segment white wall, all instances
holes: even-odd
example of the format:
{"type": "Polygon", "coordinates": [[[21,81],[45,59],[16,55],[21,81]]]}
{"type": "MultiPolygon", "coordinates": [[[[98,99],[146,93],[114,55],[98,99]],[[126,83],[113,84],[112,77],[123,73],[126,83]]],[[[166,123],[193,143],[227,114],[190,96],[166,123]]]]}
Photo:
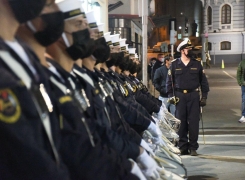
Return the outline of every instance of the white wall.
{"type": "Polygon", "coordinates": [[[236,32],[238,33],[217,33],[209,34],[208,41],[212,43],[212,49],[210,52],[210,54],[214,55],[214,50],[215,48],[215,53],[216,55],[227,54],[241,54],[244,50],[242,49],[242,45],[244,40],[244,37],[243,37],[241,32],[236,32]],[[220,50],[220,43],[223,41],[227,41],[231,42],[231,50],[220,50]],[[214,42],[215,44],[215,45],[213,44],[214,42]]]}

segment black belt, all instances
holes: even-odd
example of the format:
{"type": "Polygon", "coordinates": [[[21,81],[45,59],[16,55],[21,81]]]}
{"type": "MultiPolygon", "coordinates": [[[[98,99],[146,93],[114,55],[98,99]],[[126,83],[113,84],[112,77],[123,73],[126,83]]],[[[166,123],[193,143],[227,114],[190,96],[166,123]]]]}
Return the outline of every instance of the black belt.
{"type": "Polygon", "coordinates": [[[185,94],[188,93],[195,92],[199,92],[199,89],[198,88],[194,89],[183,89],[175,88],[175,91],[181,92],[185,94]]]}

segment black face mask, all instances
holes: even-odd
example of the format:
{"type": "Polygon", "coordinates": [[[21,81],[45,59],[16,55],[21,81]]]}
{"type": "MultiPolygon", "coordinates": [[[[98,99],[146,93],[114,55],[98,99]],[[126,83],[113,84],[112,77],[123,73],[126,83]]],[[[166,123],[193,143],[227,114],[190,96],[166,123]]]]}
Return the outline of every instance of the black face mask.
{"type": "Polygon", "coordinates": [[[193,58],[194,54],[192,50],[188,50],[188,52],[186,56],[190,58],[193,58]]]}
{"type": "Polygon", "coordinates": [[[107,44],[104,37],[102,37],[96,40],[95,41],[95,49],[93,53],[93,55],[96,59],[96,63],[98,64],[99,63],[103,63],[109,58],[110,54],[110,48],[107,44]]]}
{"type": "Polygon", "coordinates": [[[39,15],[43,8],[46,2],[46,0],[8,0],[10,6],[13,11],[14,14],[19,23],[23,23],[28,21],[29,20],[33,19],[39,15]]]}
{"type": "Polygon", "coordinates": [[[138,64],[136,70],[137,68],[136,72],[139,74],[142,70],[142,65],[140,64],[138,64]]]}
{"type": "Polygon", "coordinates": [[[120,69],[123,71],[129,70],[128,69],[129,65],[132,60],[128,57],[130,56],[125,56],[127,57],[124,57],[122,62],[119,64],[120,69]]]}
{"type": "Polygon", "coordinates": [[[131,58],[128,64],[128,68],[125,70],[129,70],[128,71],[133,67],[134,63],[132,59],[131,58]]]}
{"type": "Polygon", "coordinates": [[[132,65],[129,69],[129,71],[132,75],[133,74],[137,72],[137,65],[134,61],[132,65]]]}
{"type": "Polygon", "coordinates": [[[106,64],[108,68],[111,68],[109,67],[114,66],[118,58],[118,53],[111,53],[110,56],[110,60],[106,61],[106,64]]]}
{"type": "Polygon", "coordinates": [[[115,61],[115,66],[119,66],[120,63],[123,62],[124,58],[124,52],[119,52],[118,54],[118,58],[116,62],[115,61]]]}
{"type": "Polygon", "coordinates": [[[61,12],[56,12],[54,13],[44,14],[40,16],[42,19],[46,24],[46,26],[44,30],[34,33],[34,36],[39,43],[43,46],[48,46],[58,40],[61,35],[62,35],[64,28],[64,24],[63,13],[61,12]]]}
{"type": "Polygon", "coordinates": [[[93,54],[95,43],[94,45],[94,40],[90,38],[90,34],[88,29],[84,29],[86,30],[83,30],[75,32],[72,33],[73,39],[73,44],[65,50],[67,51],[67,52],[73,60],[78,60],[79,58],[83,58],[81,59],[88,57],[93,54]]]}

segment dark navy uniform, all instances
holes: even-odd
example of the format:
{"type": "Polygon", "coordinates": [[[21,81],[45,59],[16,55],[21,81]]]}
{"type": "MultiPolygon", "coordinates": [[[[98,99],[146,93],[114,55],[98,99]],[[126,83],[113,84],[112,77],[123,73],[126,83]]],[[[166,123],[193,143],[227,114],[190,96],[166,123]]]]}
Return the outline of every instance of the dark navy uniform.
{"type": "Polygon", "coordinates": [[[112,71],[110,71],[105,73],[105,74],[111,81],[112,86],[116,87],[113,95],[120,108],[121,111],[125,119],[134,130],[140,134],[150,126],[151,121],[154,121],[150,115],[145,109],[145,108],[138,103],[134,98],[134,97],[129,95],[127,88],[124,86],[124,82],[118,77],[118,74],[112,71]]]}
{"type": "Polygon", "coordinates": [[[101,179],[105,180],[110,179],[136,179],[130,172],[131,168],[131,163],[126,159],[121,157],[112,150],[104,146],[103,145],[98,134],[97,135],[95,124],[91,122],[86,111],[88,105],[85,99],[81,96],[77,97],[76,91],[71,85],[69,80],[70,74],[66,72],[56,63],[52,61],[48,61],[54,66],[56,71],[47,70],[51,83],[52,91],[56,98],[56,104],[58,105],[60,120],[60,126],[62,137],[62,144],[60,150],[62,156],[71,174],[71,179],[101,179]]]}
{"type": "Polygon", "coordinates": [[[112,124],[111,128],[119,134],[121,134],[125,136],[128,136],[129,139],[133,141],[137,144],[140,145],[142,139],[139,134],[129,126],[130,125],[126,122],[120,109],[119,106],[114,99],[113,92],[114,94],[114,88],[110,85],[109,81],[110,81],[105,75],[105,74],[97,69],[95,69],[95,72],[98,76],[103,87],[106,92],[107,95],[105,100],[107,101],[105,103],[108,108],[110,117],[112,120],[112,124]]]}
{"type": "Polygon", "coordinates": [[[135,86],[137,92],[139,92],[139,94],[147,96],[147,97],[152,103],[151,112],[153,112],[158,113],[162,104],[162,101],[159,100],[150,94],[150,93],[144,84],[138,79],[134,76],[133,75],[129,75],[127,78],[131,83],[132,86],[135,86]]]}
{"type": "Polygon", "coordinates": [[[125,83],[128,90],[131,94],[132,95],[134,95],[136,101],[140,104],[146,109],[149,114],[156,113],[158,113],[160,111],[160,107],[157,101],[152,99],[152,96],[150,96],[141,92],[142,91],[138,91],[136,87],[131,81],[129,77],[126,76],[121,74],[120,77],[124,82],[125,83]],[[134,87],[136,88],[133,88],[134,87]]]}
{"type": "Polygon", "coordinates": [[[176,118],[181,119],[181,125],[180,129],[178,133],[180,138],[179,143],[179,148],[182,150],[196,150],[199,146],[197,142],[198,140],[199,127],[200,113],[200,102],[199,87],[201,88],[202,98],[207,98],[207,96],[209,89],[208,83],[202,66],[200,62],[194,59],[190,59],[190,62],[185,66],[179,57],[177,60],[173,61],[168,73],[167,82],[166,87],[169,98],[174,95],[179,98],[179,102],[176,105],[176,118]],[[189,143],[188,140],[188,131],[189,133],[189,143]]]}
{"type": "Polygon", "coordinates": [[[139,149],[139,145],[132,141],[127,138],[129,137],[119,135],[116,131],[112,130],[111,127],[113,120],[109,118],[105,111],[108,111],[102,98],[101,99],[100,91],[97,85],[96,78],[98,78],[97,75],[87,69],[81,68],[80,68],[76,66],[74,68],[74,82],[76,82],[77,89],[81,89],[83,87],[89,100],[90,100],[90,106],[88,110],[92,118],[90,118],[100,125],[96,128],[98,132],[101,137],[102,141],[103,142],[111,148],[118,152],[119,154],[125,156],[123,157],[131,158],[135,160],[139,155],[140,154],[139,149]],[[89,83],[90,79],[91,80],[93,81],[89,83]],[[86,78],[84,77],[87,76],[86,78]]]}
{"type": "Polygon", "coordinates": [[[34,54],[28,47],[24,46],[24,49],[35,68],[38,76],[34,76],[27,65],[22,60],[17,53],[10,48],[0,39],[0,65],[1,69],[0,84],[0,180],[13,180],[18,179],[22,180],[41,179],[60,179],[64,180],[69,179],[69,175],[67,169],[62,162],[58,152],[60,142],[59,141],[59,132],[56,128],[57,122],[54,113],[49,113],[41,95],[39,89],[41,83],[45,87],[47,92],[50,92],[47,80],[38,65],[32,60],[37,58],[34,54]],[[21,75],[26,74],[25,79],[30,79],[28,86],[22,78],[16,74],[17,71],[22,72],[21,75]],[[51,126],[45,126],[43,121],[45,121],[51,126]]]}

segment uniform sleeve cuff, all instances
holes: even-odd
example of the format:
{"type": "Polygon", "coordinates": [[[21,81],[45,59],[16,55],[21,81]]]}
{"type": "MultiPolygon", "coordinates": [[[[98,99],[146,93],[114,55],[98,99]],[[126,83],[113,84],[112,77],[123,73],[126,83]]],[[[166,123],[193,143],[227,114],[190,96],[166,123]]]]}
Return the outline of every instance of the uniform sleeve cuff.
{"type": "Polygon", "coordinates": [[[168,95],[169,99],[171,97],[173,97],[173,95],[174,94],[170,93],[168,95]]]}
{"type": "Polygon", "coordinates": [[[207,93],[202,93],[202,98],[206,98],[207,100],[207,93]]]}

